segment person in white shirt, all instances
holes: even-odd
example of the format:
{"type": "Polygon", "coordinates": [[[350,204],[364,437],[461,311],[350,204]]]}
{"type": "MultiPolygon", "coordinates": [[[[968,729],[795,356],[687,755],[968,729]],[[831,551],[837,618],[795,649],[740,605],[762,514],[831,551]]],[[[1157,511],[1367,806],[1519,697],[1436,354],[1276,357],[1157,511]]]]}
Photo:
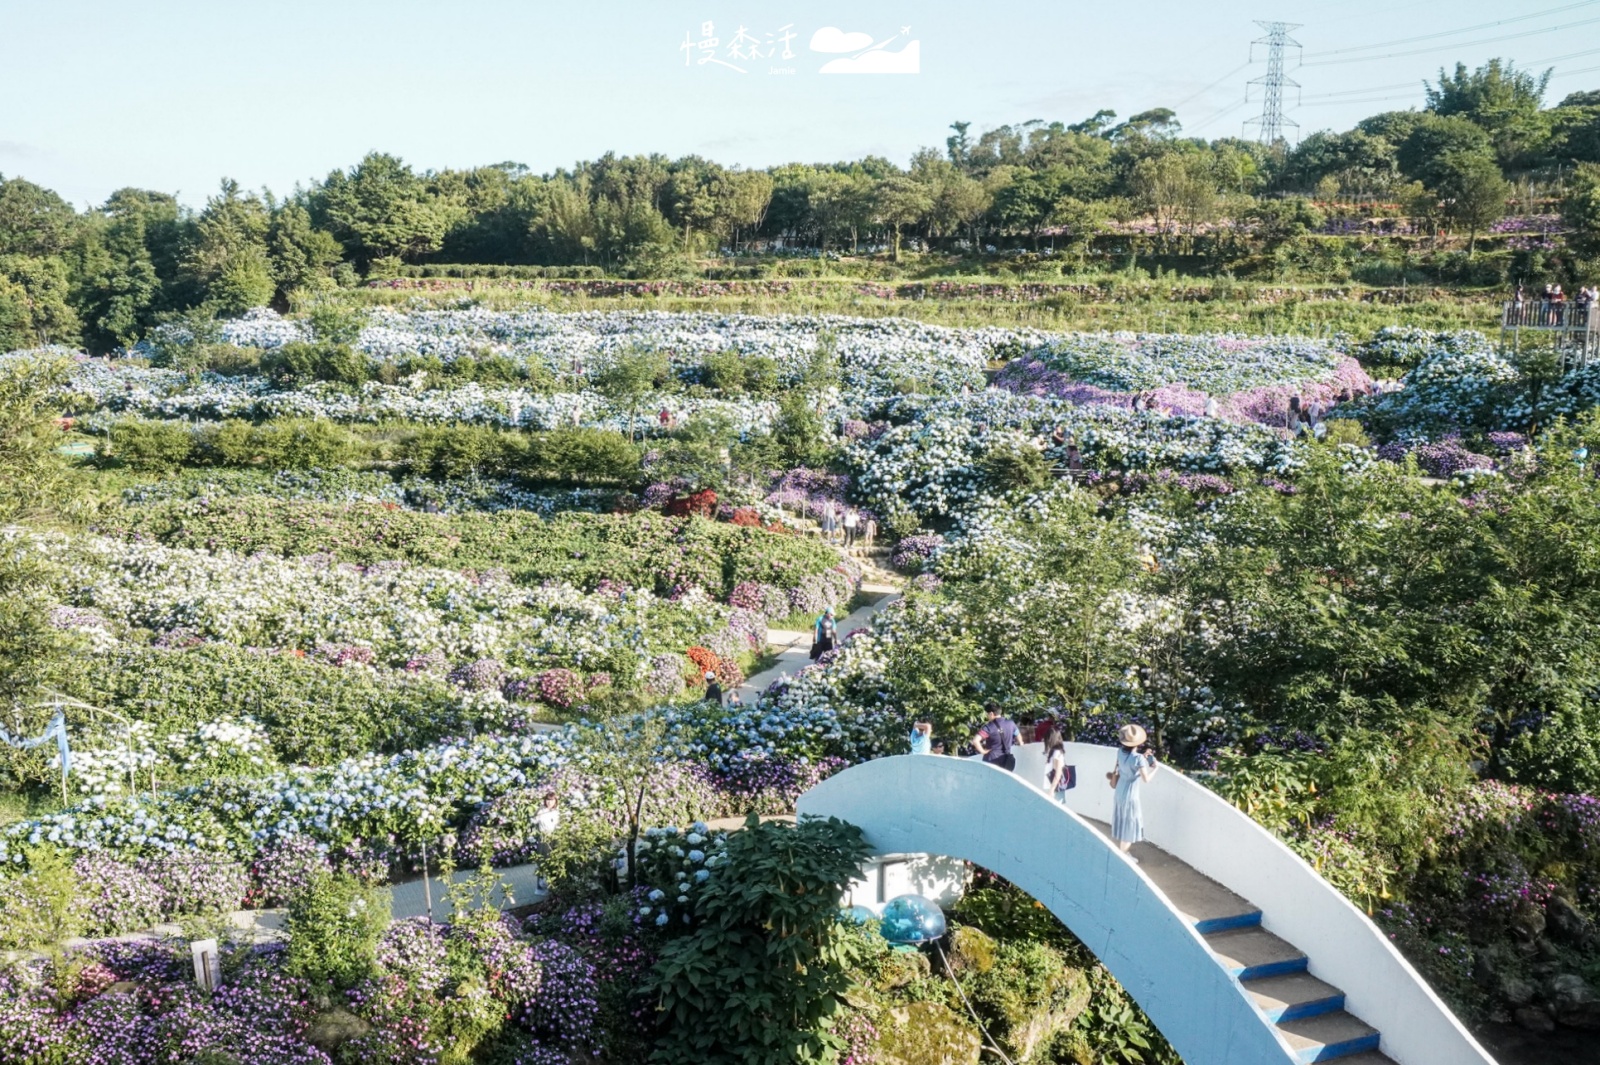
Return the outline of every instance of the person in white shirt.
{"type": "Polygon", "coordinates": [[[556,792],[550,791],[543,796],[543,805],[536,815],[535,822],[541,836],[547,836],[553,833],[559,826],[561,815],[556,792]]]}

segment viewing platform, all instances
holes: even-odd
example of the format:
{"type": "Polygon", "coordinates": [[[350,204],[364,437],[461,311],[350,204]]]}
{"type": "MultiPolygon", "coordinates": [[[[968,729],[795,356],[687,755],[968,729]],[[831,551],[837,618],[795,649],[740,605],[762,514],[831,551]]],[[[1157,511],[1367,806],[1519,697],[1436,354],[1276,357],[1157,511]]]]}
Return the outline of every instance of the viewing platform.
{"type": "Polygon", "coordinates": [[[1600,359],[1600,310],[1594,303],[1534,301],[1508,301],[1503,306],[1501,339],[1504,346],[1508,333],[1513,350],[1519,347],[1523,330],[1550,335],[1562,353],[1564,367],[1569,369],[1586,367],[1590,361],[1600,359]]]}

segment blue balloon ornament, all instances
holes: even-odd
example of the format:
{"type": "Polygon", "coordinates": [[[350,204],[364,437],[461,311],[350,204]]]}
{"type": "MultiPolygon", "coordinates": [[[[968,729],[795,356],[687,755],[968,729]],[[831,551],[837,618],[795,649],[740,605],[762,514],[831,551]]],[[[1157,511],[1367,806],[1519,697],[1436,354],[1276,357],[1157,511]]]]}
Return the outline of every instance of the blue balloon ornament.
{"type": "Polygon", "coordinates": [[[888,943],[899,945],[913,945],[929,942],[940,938],[946,933],[946,919],[938,904],[920,895],[906,894],[894,898],[886,904],[880,917],[880,933],[888,943]]]}

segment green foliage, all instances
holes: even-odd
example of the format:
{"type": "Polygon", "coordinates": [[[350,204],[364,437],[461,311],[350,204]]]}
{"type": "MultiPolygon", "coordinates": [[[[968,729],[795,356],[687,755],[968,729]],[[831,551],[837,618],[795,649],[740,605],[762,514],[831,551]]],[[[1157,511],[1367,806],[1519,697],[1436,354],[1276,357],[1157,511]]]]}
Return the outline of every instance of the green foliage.
{"type": "Polygon", "coordinates": [[[980,469],[991,490],[1000,496],[1025,495],[1041,490],[1051,483],[1052,475],[1049,463],[1038,448],[1022,443],[1011,444],[997,443],[991,447],[981,460],[980,469]]]}
{"type": "Polygon", "coordinates": [[[651,1058],[662,1063],[738,1063],[742,1065],[785,1065],[831,1061],[840,1041],[826,1024],[840,1008],[854,951],[838,920],[838,901],[868,855],[857,828],[834,819],[760,822],[752,815],[744,830],[728,837],[727,859],[714,870],[695,905],[695,930],[665,946],[649,981],[668,1027],[651,1058]]]}
{"type": "Polygon", "coordinates": [[[5,890],[0,892],[0,949],[27,950],[52,946],[80,932],[82,919],[76,908],[76,879],[69,857],[53,847],[30,848],[26,853],[27,874],[7,879],[5,890]]]}
{"type": "Polygon", "coordinates": [[[1018,1060],[1026,1059],[1039,1044],[1074,1023],[1089,1002],[1089,981],[1083,971],[1070,968],[1061,954],[1044,943],[1035,941],[1000,942],[991,967],[960,976],[965,993],[990,1035],[1018,1060]]]}
{"type": "Polygon", "coordinates": [[[58,413],[52,393],[66,380],[66,365],[59,360],[19,358],[0,366],[0,525],[45,513],[58,514],[72,504],[77,489],[56,449],[60,434],[53,420],[58,413]]]}
{"type": "MultiPolygon", "coordinates": [[[[261,655],[215,642],[182,651],[124,645],[82,661],[86,668],[76,688],[87,701],[153,726],[157,739],[221,718],[252,718],[264,725],[279,761],[290,765],[324,765],[370,752],[396,752],[426,745],[465,728],[458,693],[441,679],[349,669],[287,654],[261,655]]],[[[74,733],[74,744],[83,742],[94,734],[81,726],[74,733]]]]}
{"type": "Polygon", "coordinates": [[[1566,189],[1566,193],[1561,202],[1562,221],[1573,233],[1571,239],[1575,248],[1583,255],[1593,258],[1600,258],[1600,163],[1588,163],[1578,167],[1566,189]]]}
{"type": "Polygon", "coordinates": [[[347,874],[322,871],[315,874],[308,885],[290,898],[285,922],[289,940],[284,969],[290,973],[337,990],[350,988],[375,971],[378,943],[391,921],[388,893],[372,887],[347,874]]]}
{"type": "Polygon", "coordinates": [[[802,392],[795,390],[783,394],[779,401],[779,412],[773,424],[772,437],[780,451],[783,466],[824,467],[834,450],[834,441],[824,425],[822,417],[802,392]]]}
{"type": "Polygon", "coordinates": [[[181,467],[195,450],[194,436],[186,424],[135,418],[117,420],[109,434],[108,439],[100,445],[101,458],[113,458],[131,469],[149,472],[171,472],[181,467]]]}
{"type": "Polygon", "coordinates": [[[592,378],[592,385],[605,398],[630,412],[629,441],[633,439],[635,422],[644,399],[667,385],[672,376],[666,352],[637,349],[621,353],[592,378]]]}
{"type": "Polygon", "coordinates": [[[103,509],[97,525],[106,534],[147,539],[170,546],[251,554],[264,551],[289,557],[326,551],[341,560],[363,564],[392,559],[447,568],[506,569],[517,582],[533,585],[554,578],[591,590],[605,578],[668,595],[678,584],[694,584],[723,599],[743,580],[788,587],[807,575],[824,573],[838,562],[836,553],[809,538],[692,518],[670,518],[649,511],[627,516],[566,512],[547,520],[527,511],[471,512],[450,515],[401,510],[379,503],[328,504],[239,496],[205,500],[177,500],[103,509]],[[671,568],[661,565],[668,554],[676,556],[671,568]]]}

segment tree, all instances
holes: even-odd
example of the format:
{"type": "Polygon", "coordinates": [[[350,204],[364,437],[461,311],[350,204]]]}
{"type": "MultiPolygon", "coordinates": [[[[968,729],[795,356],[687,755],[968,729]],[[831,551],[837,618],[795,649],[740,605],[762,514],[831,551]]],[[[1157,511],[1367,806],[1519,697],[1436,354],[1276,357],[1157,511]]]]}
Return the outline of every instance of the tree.
{"type": "Polygon", "coordinates": [[[271,273],[277,287],[273,301],[286,306],[293,297],[327,290],[333,286],[332,271],[342,260],[342,248],[332,234],[314,227],[309,211],[301,203],[283,203],[273,212],[266,237],[266,244],[271,273]]]}
{"type": "Polygon", "coordinates": [[[1399,145],[1397,159],[1401,172],[1408,178],[1418,180],[1430,188],[1438,185],[1443,175],[1443,160],[1451,153],[1475,153],[1492,157],[1492,145],[1488,134],[1480,127],[1465,117],[1456,116],[1441,117],[1427,113],[1418,121],[1399,145]]]}
{"type": "Polygon", "coordinates": [[[0,174],[0,256],[44,257],[58,255],[70,245],[78,219],[72,207],[53,192],[19,178],[6,180],[0,174]]]}
{"type": "Polygon", "coordinates": [[[930,213],[933,207],[933,199],[926,186],[906,176],[894,175],[878,185],[874,198],[874,210],[878,220],[889,227],[892,234],[891,261],[898,262],[902,227],[914,225],[930,213]]]}
{"type": "Polygon", "coordinates": [[[1084,725],[1093,697],[1111,687],[1134,662],[1133,646],[1123,618],[1126,598],[1139,570],[1138,540],[1126,524],[1101,519],[1094,496],[1075,488],[1050,495],[1044,504],[1007,519],[1002,536],[948,554],[940,565],[952,597],[967,613],[966,629],[979,635],[978,657],[988,689],[1035,703],[1054,700],[1066,716],[1069,733],[1075,734],[1084,725]]]}
{"type": "Polygon", "coordinates": [[[193,302],[179,277],[180,254],[188,223],[171,195],[124,188],[112,194],[103,207],[86,218],[73,253],[75,272],[78,279],[77,306],[84,325],[84,339],[91,350],[102,351],[135,342],[163,310],[193,302]]]}
{"type": "Polygon", "coordinates": [[[1469,230],[1469,256],[1474,253],[1477,233],[1504,215],[1511,190],[1493,159],[1484,154],[1460,151],[1447,153],[1435,167],[1436,181],[1433,189],[1442,202],[1445,217],[1469,230]]]}
{"type": "Polygon", "coordinates": [[[638,414],[643,401],[656,390],[671,371],[666,354],[659,351],[636,348],[621,353],[593,377],[594,387],[608,400],[629,412],[629,442],[634,439],[638,414]]]}
{"type": "Polygon", "coordinates": [[[71,304],[71,284],[67,263],[60,257],[43,258],[18,255],[0,255],[0,351],[53,344],[75,344],[79,339],[80,321],[71,304]]]}
{"type": "Polygon", "coordinates": [[[1441,68],[1437,85],[1425,85],[1426,108],[1439,116],[1461,115],[1488,129],[1499,128],[1515,117],[1536,113],[1541,107],[1544,93],[1553,74],[1553,67],[1538,77],[1496,57],[1469,73],[1464,63],[1457,63],[1453,75],[1441,68]]]}
{"type": "Polygon", "coordinates": [[[393,256],[408,260],[438,249],[449,226],[449,215],[430,193],[424,180],[396,156],[373,152],[347,173],[335,170],[309,196],[310,213],[318,225],[327,228],[363,268],[376,258],[393,256]]]}
{"type": "Polygon", "coordinates": [[[743,830],[727,836],[725,859],[716,866],[695,901],[693,931],[665,945],[646,985],[659,998],[664,1030],[651,1059],[663,1065],[823,1065],[834,1060],[843,1040],[829,1029],[828,1022],[842,1007],[856,948],[838,916],[839,898],[857,876],[869,852],[857,828],[834,818],[762,822],[752,813],[743,830]]]}
{"type": "Polygon", "coordinates": [[[238,183],[224,178],[218,195],[209,199],[196,224],[194,241],[185,252],[181,267],[188,282],[220,314],[233,315],[268,303],[277,288],[268,261],[267,239],[270,217],[266,206],[255,194],[242,195],[238,183]]]}
{"type": "Polygon", "coordinates": [[[1561,204],[1562,223],[1571,231],[1568,239],[1574,249],[1587,257],[1600,257],[1600,164],[1584,164],[1579,166],[1567,188],[1561,204]]]}

